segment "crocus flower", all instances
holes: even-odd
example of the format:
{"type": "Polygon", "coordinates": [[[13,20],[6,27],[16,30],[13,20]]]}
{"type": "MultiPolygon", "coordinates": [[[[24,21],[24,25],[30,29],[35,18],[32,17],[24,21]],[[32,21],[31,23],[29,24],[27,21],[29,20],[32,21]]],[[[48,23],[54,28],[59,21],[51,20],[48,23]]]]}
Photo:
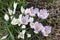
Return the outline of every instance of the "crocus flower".
{"type": "Polygon", "coordinates": [[[18,38],[20,38],[24,39],[24,35],[26,31],[27,30],[21,30],[23,31],[19,33],[18,38]]]}
{"type": "Polygon", "coordinates": [[[42,19],[46,19],[47,18],[49,14],[47,10],[45,9],[41,9],[40,12],[37,13],[38,17],[42,19]]]}
{"type": "Polygon", "coordinates": [[[25,11],[26,10],[22,7],[24,6],[21,6],[21,13],[24,13],[25,11]]]}
{"type": "Polygon", "coordinates": [[[31,16],[35,16],[36,14],[32,6],[30,9],[29,7],[29,15],[31,16]]]}
{"type": "Polygon", "coordinates": [[[48,36],[49,33],[51,33],[51,27],[49,26],[45,26],[42,30],[43,37],[44,36],[48,36]]]}
{"type": "Polygon", "coordinates": [[[20,38],[24,39],[24,35],[21,31],[18,36],[18,40],[20,38]]]}
{"type": "Polygon", "coordinates": [[[27,36],[28,38],[31,37],[31,34],[28,33],[27,36]]]}
{"type": "Polygon", "coordinates": [[[30,22],[30,28],[34,28],[34,23],[32,22],[30,22]]]}
{"type": "Polygon", "coordinates": [[[13,8],[14,6],[13,14],[15,14],[16,9],[17,5],[16,1],[15,3],[14,1],[13,8]]]}
{"type": "Polygon", "coordinates": [[[24,25],[20,26],[22,27],[22,29],[27,27],[24,25]]]}
{"type": "Polygon", "coordinates": [[[43,26],[41,23],[37,22],[35,22],[34,27],[34,33],[37,33],[42,30],[43,26]]]}
{"type": "Polygon", "coordinates": [[[17,25],[18,23],[18,19],[14,18],[13,18],[11,22],[12,25],[17,25]]]}
{"type": "Polygon", "coordinates": [[[26,16],[22,16],[21,21],[22,24],[27,25],[29,21],[29,16],[27,14],[26,16]]]}
{"type": "Polygon", "coordinates": [[[5,13],[4,18],[7,22],[9,19],[9,18],[8,14],[6,14],[5,13]]]}
{"type": "Polygon", "coordinates": [[[28,8],[27,7],[24,14],[27,15],[29,13],[30,9],[28,8]]]}
{"type": "Polygon", "coordinates": [[[34,20],[34,18],[33,17],[29,17],[29,22],[33,22],[34,20]]]}
{"type": "Polygon", "coordinates": [[[13,13],[13,12],[9,7],[8,9],[9,15],[12,15],[13,13]]]}

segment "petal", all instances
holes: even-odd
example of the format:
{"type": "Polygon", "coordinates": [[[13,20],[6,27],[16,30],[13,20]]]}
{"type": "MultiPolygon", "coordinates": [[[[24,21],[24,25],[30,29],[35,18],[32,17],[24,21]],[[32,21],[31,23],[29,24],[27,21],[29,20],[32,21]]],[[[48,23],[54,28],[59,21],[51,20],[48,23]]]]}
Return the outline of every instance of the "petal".
{"type": "Polygon", "coordinates": [[[27,27],[24,25],[22,25],[22,29],[25,28],[27,27]]]}
{"type": "Polygon", "coordinates": [[[22,30],[22,34],[25,34],[26,30],[22,30]]]}
{"type": "Polygon", "coordinates": [[[20,34],[19,33],[18,38],[20,38],[24,39],[24,35],[21,31],[20,34]]]}
{"type": "Polygon", "coordinates": [[[9,7],[8,9],[9,15],[12,15],[13,13],[13,12],[9,7]]]}
{"type": "Polygon", "coordinates": [[[38,34],[38,31],[34,31],[34,33],[38,34]]]}
{"type": "Polygon", "coordinates": [[[45,30],[49,33],[51,33],[51,27],[49,26],[45,26],[45,30]]]}
{"type": "Polygon", "coordinates": [[[47,32],[43,32],[43,36],[47,36],[49,35],[45,33],[47,32]]]}
{"type": "Polygon", "coordinates": [[[12,25],[17,25],[18,23],[18,19],[14,18],[13,19],[11,22],[12,25]]]}
{"type": "Polygon", "coordinates": [[[25,11],[26,10],[22,7],[24,6],[21,6],[21,12],[24,13],[25,11]]]}
{"type": "Polygon", "coordinates": [[[38,13],[39,11],[38,7],[37,9],[36,7],[34,10],[34,13],[38,13]]]}
{"type": "Polygon", "coordinates": [[[8,35],[6,35],[2,37],[1,40],[6,39],[8,35]]]}
{"type": "Polygon", "coordinates": [[[17,5],[16,1],[15,3],[14,1],[14,9],[16,9],[17,5]]]}
{"type": "Polygon", "coordinates": [[[9,19],[9,18],[8,14],[6,14],[5,13],[4,18],[7,22],[9,19]]]}
{"type": "Polygon", "coordinates": [[[28,14],[30,10],[30,9],[27,8],[25,11],[25,14],[28,14]]]}
{"type": "Polygon", "coordinates": [[[29,22],[33,22],[34,20],[33,16],[32,18],[31,16],[29,19],[29,22]]]}
{"type": "Polygon", "coordinates": [[[31,37],[31,34],[27,34],[27,37],[31,37]]]}
{"type": "Polygon", "coordinates": [[[34,23],[30,23],[30,28],[34,28],[34,23]]]}

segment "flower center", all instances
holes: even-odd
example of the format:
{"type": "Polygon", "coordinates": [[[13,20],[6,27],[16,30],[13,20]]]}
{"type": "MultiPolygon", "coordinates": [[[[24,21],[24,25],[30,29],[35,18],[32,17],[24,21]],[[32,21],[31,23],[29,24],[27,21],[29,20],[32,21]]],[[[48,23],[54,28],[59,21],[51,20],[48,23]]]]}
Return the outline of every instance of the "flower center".
{"type": "Polygon", "coordinates": [[[47,36],[49,33],[50,32],[46,32],[47,36]]]}
{"type": "Polygon", "coordinates": [[[43,12],[41,15],[44,16],[45,16],[43,12]]]}
{"type": "Polygon", "coordinates": [[[50,34],[49,33],[45,28],[46,35],[50,34]]]}
{"type": "Polygon", "coordinates": [[[34,13],[31,9],[30,12],[30,14],[33,14],[34,13]]]}
{"type": "Polygon", "coordinates": [[[40,28],[40,26],[38,26],[37,25],[36,30],[39,30],[40,28]]]}
{"type": "Polygon", "coordinates": [[[24,17],[22,21],[23,21],[24,24],[26,21],[26,19],[24,17]]]}

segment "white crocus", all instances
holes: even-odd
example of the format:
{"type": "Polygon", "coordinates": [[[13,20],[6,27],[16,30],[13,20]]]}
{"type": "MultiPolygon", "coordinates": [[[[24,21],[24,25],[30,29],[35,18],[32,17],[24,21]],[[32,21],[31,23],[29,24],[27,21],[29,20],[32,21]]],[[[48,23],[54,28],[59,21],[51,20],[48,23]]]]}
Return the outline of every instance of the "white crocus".
{"type": "Polygon", "coordinates": [[[18,38],[20,38],[24,39],[24,35],[26,31],[27,30],[21,30],[23,31],[19,33],[18,38]]]}
{"type": "Polygon", "coordinates": [[[4,18],[7,22],[9,19],[9,18],[8,14],[6,14],[5,13],[4,18]]]}
{"type": "Polygon", "coordinates": [[[30,28],[34,28],[34,23],[30,23],[30,28]]]}
{"type": "Polygon", "coordinates": [[[18,36],[18,40],[20,38],[24,39],[24,35],[21,31],[18,36]]]}
{"type": "Polygon", "coordinates": [[[2,37],[1,40],[2,40],[6,39],[8,35],[6,35],[2,37]]]}
{"type": "Polygon", "coordinates": [[[21,5],[21,12],[24,13],[25,11],[25,10],[21,5]]]}
{"type": "Polygon", "coordinates": [[[14,18],[13,19],[11,22],[12,25],[17,25],[18,23],[18,19],[14,18]]]}
{"type": "Polygon", "coordinates": [[[33,22],[34,20],[33,16],[32,18],[31,16],[29,19],[29,22],[33,22]]]}
{"type": "Polygon", "coordinates": [[[16,1],[15,3],[14,1],[13,8],[14,6],[13,14],[15,14],[16,9],[17,5],[16,1]]]}
{"type": "Polygon", "coordinates": [[[18,19],[18,26],[22,25],[21,24],[21,19],[18,19]]]}
{"type": "Polygon", "coordinates": [[[25,14],[28,14],[30,10],[28,7],[25,11],[25,14]]]}
{"type": "Polygon", "coordinates": [[[9,15],[12,15],[13,11],[9,8],[8,9],[9,15]]]}
{"type": "Polygon", "coordinates": [[[31,37],[31,34],[27,34],[27,37],[31,37]]]}
{"type": "Polygon", "coordinates": [[[25,34],[26,30],[22,30],[22,33],[25,34]]]}
{"type": "Polygon", "coordinates": [[[21,24],[21,20],[22,14],[20,14],[18,20],[18,26],[22,25],[21,24]]]}
{"type": "Polygon", "coordinates": [[[24,25],[20,26],[22,27],[22,29],[27,27],[24,25]]]}

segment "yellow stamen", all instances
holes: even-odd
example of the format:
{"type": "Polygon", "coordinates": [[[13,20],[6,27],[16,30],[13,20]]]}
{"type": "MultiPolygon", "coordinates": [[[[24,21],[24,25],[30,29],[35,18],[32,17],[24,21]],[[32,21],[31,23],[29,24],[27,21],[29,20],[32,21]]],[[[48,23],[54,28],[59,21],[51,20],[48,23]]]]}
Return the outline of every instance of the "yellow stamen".
{"type": "Polygon", "coordinates": [[[46,32],[47,36],[49,33],[50,32],[46,32]]]}
{"type": "Polygon", "coordinates": [[[41,15],[44,16],[45,16],[43,12],[41,15]]]}
{"type": "Polygon", "coordinates": [[[33,14],[33,12],[34,11],[30,10],[30,14],[33,14]]]}
{"type": "Polygon", "coordinates": [[[38,26],[37,25],[36,30],[39,30],[40,28],[40,26],[38,26]]]}

